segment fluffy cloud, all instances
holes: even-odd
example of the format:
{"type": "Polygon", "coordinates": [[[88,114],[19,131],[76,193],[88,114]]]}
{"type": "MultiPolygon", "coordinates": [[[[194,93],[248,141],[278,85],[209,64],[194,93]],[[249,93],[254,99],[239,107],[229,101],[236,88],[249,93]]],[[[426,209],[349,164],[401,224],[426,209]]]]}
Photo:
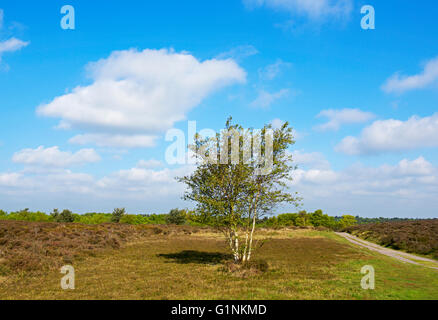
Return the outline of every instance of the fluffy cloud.
{"type": "Polygon", "coordinates": [[[87,174],[74,172],[64,169],[46,172],[28,171],[0,173],[0,201],[3,205],[3,209],[14,210],[25,207],[48,211],[56,207],[63,208],[67,207],[78,212],[103,211],[111,212],[114,207],[126,207],[130,212],[137,213],[167,212],[171,207],[180,207],[189,205],[180,199],[185,189],[184,185],[176,182],[175,178],[190,173],[194,167],[188,166],[172,169],[167,168],[157,169],[145,168],[153,164],[151,160],[139,163],[135,168],[117,171],[100,178],[87,174]]]}
{"type": "MultiPolygon", "coordinates": [[[[294,180],[289,186],[292,192],[297,191],[304,199],[304,208],[312,210],[321,208],[333,215],[347,213],[357,214],[365,216],[395,216],[426,217],[435,214],[429,209],[438,206],[438,168],[422,157],[415,159],[404,159],[393,165],[383,165],[376,167],[370,167],[357,164],[341,170],[333,170],[321,154],[298,151],[293,154],[299,169],[294,172],[294,180]]],[[[191,206],[180,199],[186,186],[176,182],[175,177],[186,175],[193,171],[193,166],[184,166],[172,169],[168,168],[153,168],[159,162],[152,160],[139,162],[136,167],[111,173],[101,178],[82,173],[75,173],[65,169],[47,173],[12,172],[0,173],[0,201],[5,209],[11,210],[26,207],[45,210],[50,210],[54,207],[68,207],[78,212],[99,211],[110,211],[115,207],[126,207],[130,212],[137,213],[166,212],[173,207],[191,206]]],[[[295,208],[283,208],[282,211],[293,210],[295,208]]]]}
{"type": "Polygon", "coordinates": [[[157,136],[128,134],[123,135],[105,134],[83,134],[72,137],[69,141],[70,143],[75,144],[81,145],[94,144],[100,147],[118,147],[133,148],[150,147],[155,146],[157,136]]]}
{"type": "Polygon", "coordinates": [[[350,124],[367,122],[375,117],[373,113],[362,111],[358,109],[343,109],[339,110],[329,109],[320,112],[317,116],[317,118],[323,117],[328,119],[328,122],[325,123],[316,127],[317,130],[325,131],[328,130],[339,130],[340,127],[345,124],[350,124]]]}
{"type": "Polygon", "coordinates": [[[274,129],[278,129],[281,128],[284,124],[286,122],[278,118],[274,118],[276,119],[273,119],[270,123],[274,129]]]}
{"type": "Polygon", "coordinates": [[[31,166],[37,166],[52,167],[65,168],[74,165],[84,165],[82,164],[97,162],[101,160],[100,156],[92,149],[81,149],[75,153],[62,151],[56,146],[45,149],[43,145],[35,149],[24,149],[14,154],[12,159],[15,163],[19,163],[31,166]]]}
{"type": "Polygon", "coordinates": [[[136,137],[140,142],[133,146],[146,145],[146,140],[151,141],[153,136],[170,128],[178,121],[184,120],[187,112],[197,106],[209,95],[219,89],[232,84],[246,82],[246,73],[232,59],[220,60],[214,59],[201,62],[188,53],[177,53],[171,50],[147,50],[140,51],[132,50],[114,52],[107,58],[88,65],[87,71],[93,81],[90,85],[77,87],[70,93],[55,98],[50,103],[41,105],[36,109],[39,115],[61,119],[61,127],[85,129],[89,135],[72,138],[75,143],[92,142],[111,145],[122,145],[130,147],[129,139],[125,139],[119,135],[151,135],[150,139],[136,137]]]}
{"type": "Polygon", "coordinates": [[[423,70],[420,74],[409,76],[399,75],[401,74],[397,73],[392,76],[384,83],[381,89],[388,93],[403,93],[410,90],[419,89],[426,87],[432,84],[437,82],[438,78],[438,57],[431,60],[426,63],[423,70]]]}
{"type": "Polygon", "coordinates": [[[303,15],[315,20],[330,16],[335,17],[345,17],[351,13],[353,5],[352,0],[243,0],[246,5],[251,8],[265,6],[269,8],[284,10],[294,14],[303,15]]]}
{"type": "Polygon", "coordinates": [[[376,121],[362,131],[359,137],[355,137],[349,136],[343,139],[336,147],[336,151],[351,155],[373,154],[389,152],[410,150],[425,147],[438,147],[438,113],[435,113],[433,116],[421,118],[414,116],[406,121],[395,120],[393,119],[376,121]]]}
{"type": "Polygon", "coordinates": [[[438,199],[435,195],[438,191],[438,169],[422,157],[412,160],[404,159],[394,165],[382,165],[378,167],[368,167],[358,164],[339,171],[335,171],[329,168],[321,168],[299,169],[295,171],[294,176],[295,180],[291,183],[291,189],[298,192],[305,200],[305,207],[314,209],[323,208],[331,214],[338,215],[346,213],[357,214],[365,216],[433,217],[434,213],[428,210],[438,205],[438,199]]]}
{"type": "Polygon", "coordinates": [[[250,103],[251,108],[252,107],[259,108],[269,108],[275,101],[285,97],[289,95],[292,91],[289,89],[282,89],[276,92],[270,93],[264,90],[261,90],[258,95],[256,99],[250,103]]]}

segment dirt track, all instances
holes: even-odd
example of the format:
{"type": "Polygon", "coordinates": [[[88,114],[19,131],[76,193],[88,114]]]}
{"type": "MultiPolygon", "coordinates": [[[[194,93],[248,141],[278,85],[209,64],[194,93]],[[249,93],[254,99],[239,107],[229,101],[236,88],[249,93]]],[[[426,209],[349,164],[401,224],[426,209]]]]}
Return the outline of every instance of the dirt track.
{"type": "Polygon", "coordinates": [[[412,264],[425,266],[434,269],[438,270],[438,261],[430,259],[421,257],[400,251],[395,250],[383,247],[371,242],[366,241],[357,237],[351,235],[347,233],[335,233],[343,237],[352,243],[380,253],[394,258],[404,262],[412,264]],[[434,265],[427,265],[417,262],[419,261],[428,263],[432,263],[434,265]]]}

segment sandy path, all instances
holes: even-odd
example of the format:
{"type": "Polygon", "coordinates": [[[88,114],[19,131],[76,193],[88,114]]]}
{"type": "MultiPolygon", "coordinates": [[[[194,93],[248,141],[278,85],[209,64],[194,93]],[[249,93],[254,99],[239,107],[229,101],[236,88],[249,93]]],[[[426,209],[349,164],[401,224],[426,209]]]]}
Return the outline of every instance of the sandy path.
{"type": "Polygon", "coordinates": [[[421,257],[400,251],[395,250],[383,247],[371,242],[369,242],[354,236],[347,233],[335,233],[343,237],[352,243],[380,253],[394,258],[407,263],[424,266],[438,270],[438,261],[430,259],[421,257]],[[431,266],[420,263],[416,261],[420,261],[432,263],[436,266],[431,266]]]}

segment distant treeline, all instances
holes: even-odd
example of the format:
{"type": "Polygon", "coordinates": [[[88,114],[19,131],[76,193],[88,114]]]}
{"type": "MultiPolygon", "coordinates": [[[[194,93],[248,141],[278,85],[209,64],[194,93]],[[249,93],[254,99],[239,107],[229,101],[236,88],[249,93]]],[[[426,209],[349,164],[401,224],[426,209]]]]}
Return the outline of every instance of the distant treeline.
{"type": "MultiPolygon", "coordinates": [[[[37,222],[55,222],[93,224],[109,223],[113,222],[137,225],[144,224],[173,224],[199,226],[215,226],[215,220],[206,214],[198,214],[194,211],[185,209],[172,209],[168,214],[127,214],[124,209],[115,209],[113,213],[94,213],[77,214],[67,210],[59,211],[55,209],[49,214],[42,212],[33,212],[28,209],[24,209],[16,212],[7,212],[0,210],[0,220],[32,221],[37,222]]],[[[349,226],[373,223],[396,222],[410,221],[416,219],[384,218],[364,218],[356,216],[348,215],[339,216],[335,217],[324,214],[322,210],[317,210],[314,212],[301,211],[297,213],[285,213],[270,217],[266,217],[257,221],[257,226],[262,227],[321,227],[331,229],[341,229],[349,226]]]]}

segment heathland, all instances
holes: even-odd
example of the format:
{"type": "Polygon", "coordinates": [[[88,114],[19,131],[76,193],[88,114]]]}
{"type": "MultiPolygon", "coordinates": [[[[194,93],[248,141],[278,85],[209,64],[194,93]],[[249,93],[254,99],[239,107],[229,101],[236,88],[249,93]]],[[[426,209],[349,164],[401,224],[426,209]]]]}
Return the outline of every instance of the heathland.
{"type": "Polygon", "coordinates": [[[260,242],[253,263],[246,268],[234,269],[229,251],[221,233],[208,226],[170,225],[132,225],[121,223],[105,223],[89,225],[78,223],[17,221],[5,220],[0,222],[0,299],[438,299],[438,271],[422,266],[410,265],[354,245],[327,229],[311,227],[259,227],[256,239],[260,242]],[[75,268],[75,290],[63,290],[60,285],[61,278],[60,267],[69,264],[75,268]],[[366,265],[374,266],[376,283],[374,290],[364,290],[361,286],[361,268],[366,265]]]}

